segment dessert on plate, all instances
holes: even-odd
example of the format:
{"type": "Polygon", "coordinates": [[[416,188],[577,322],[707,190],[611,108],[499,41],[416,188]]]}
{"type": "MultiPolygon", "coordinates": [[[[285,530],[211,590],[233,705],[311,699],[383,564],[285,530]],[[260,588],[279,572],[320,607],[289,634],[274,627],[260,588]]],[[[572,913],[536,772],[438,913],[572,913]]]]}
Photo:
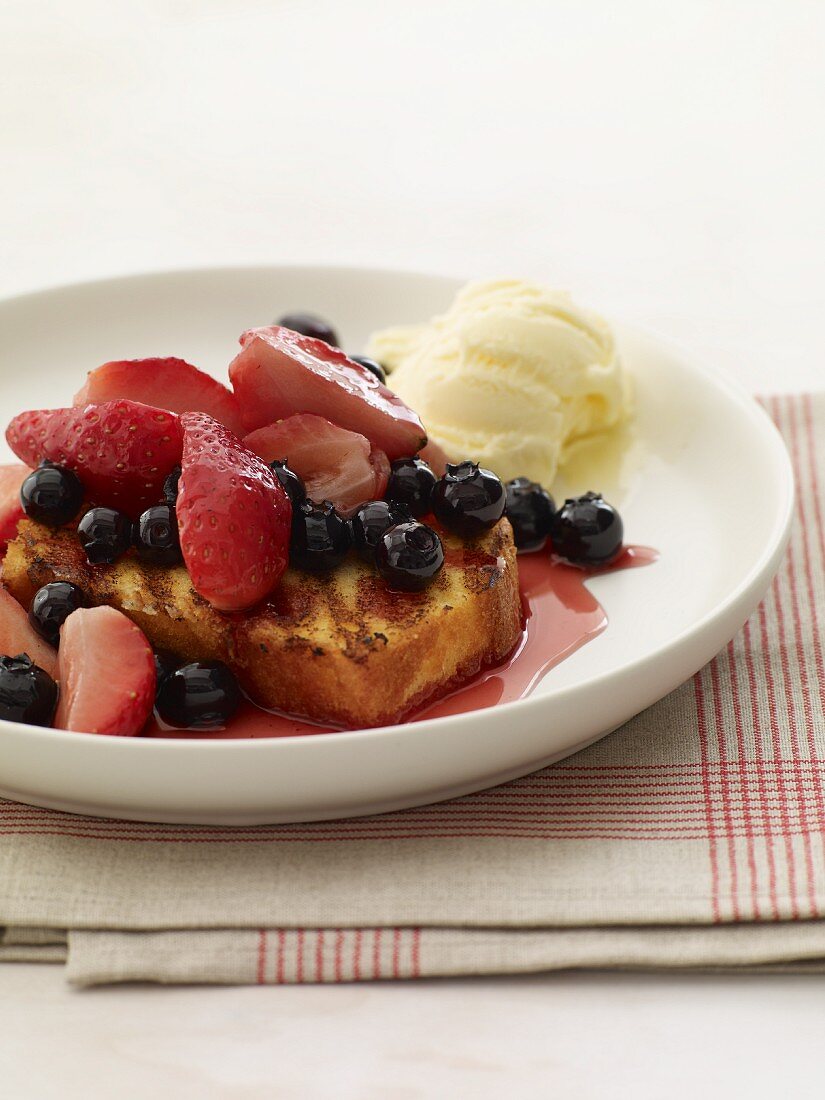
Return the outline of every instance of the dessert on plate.
{"type": "Polygon", "coordinates": [[[524,646],[526,608],[517,552],[570,572],[615,565],[624,553],[622,519],[599,494],[591,492],[557,506],[547,490],[572,441],[615,424],[626,412],[625,380],[608,326],[558,294],[524,283],[502,282],[467,286],[447,313],[425,325],[376,332],[365,356],[347,357],[328,323],[310,314],[288,314],[277,324],[246,331],[225,385],[180,358],[117,360],[91,370],[70,407],[20,412],[8,425],[6,439],[21,463],[0,470],[0,539],[7,543],[0,592],[0,717],[77,731],[120,735],[229,729],[248,705],[332,728],[360,728],[399,722],[514,657],[524,646]]]}

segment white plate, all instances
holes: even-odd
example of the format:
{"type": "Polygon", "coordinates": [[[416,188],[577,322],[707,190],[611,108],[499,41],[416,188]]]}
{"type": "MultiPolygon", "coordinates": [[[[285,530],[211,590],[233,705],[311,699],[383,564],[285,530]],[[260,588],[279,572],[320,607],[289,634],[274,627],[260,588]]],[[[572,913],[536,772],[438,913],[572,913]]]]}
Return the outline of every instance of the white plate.
{"type": "MultiPolygon", "coordinates": [[[[762,597],[781,559],[792,518],[793,480],[785,448],[767,415],[744,390],[695,363],[658,338],[618,326],[621,352],[636,385],[634,438],[617,467],[609,469],[583,460],[577,489],[600,488],[619,498],[629,540],[658,548],[662,558],[652,567],[604,576],[589,583],[611,618],[607,631],[547,675],[531,698],[484,711],[390,728],[288,739],[240,741],[142,740],[68,733],[0,721],[0,794],[12,799],[77,812],[163,822],[241,824],[329,819],[420,805],[482,788],[528,773],[601,737],[690,677],[734,635],[762,597]]],[[[0,303],[0,388],[4,421],[21,409],[67,404],[87,369],[110,358],[177,354],[224,377],[239,332],[302,306],[332,318],[350,351],[360,351],[374,327],[424,319],[445,308],[458,284],[445,278],[371,270],[272,267],[153,274],[54,289],[0,303]]]]}

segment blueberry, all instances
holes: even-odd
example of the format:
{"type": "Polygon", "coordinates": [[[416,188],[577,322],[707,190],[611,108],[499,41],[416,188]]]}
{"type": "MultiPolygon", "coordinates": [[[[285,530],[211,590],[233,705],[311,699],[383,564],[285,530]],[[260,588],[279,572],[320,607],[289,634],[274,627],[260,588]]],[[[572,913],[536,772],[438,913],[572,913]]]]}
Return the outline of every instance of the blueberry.
{"type": "Polygon", "coordinates": [[[353,545],[356,552],[364,561],[373,562],[377,545],[381,537],[390,527],[403,522],[412,520],[413,516],[406,506],[384,500],[373,500],[360,505],[349,521],[353,545]]]}
{"type": "Polygon", "coordinates": [[[81,506],[84,492],[82,484],[76,475],[69,469],[48,463],[44,463],[25,478],[21,486],[20,496],[23,509],[30,518],[52,527],[57,527],[69,522],[77,513],[81,506]]]}
{"type": "Polygon", "coordinates": [[[608,564],[617,558],[623,547],[623,522],[618,512],[599,493],[589,492],[582,496],[566,500],[555,516],[551,531],[554,552],[573,564],[595,566],[608,564]]]}
{"type": "Polygon", "coordinates": [[[26,653],[15,656],[0,656],[0,719],[50,727],[56,706],[58,693],[55,681],[41,668],[33,663],[26,653]]]}
{"type": "Polygon", "coordinates": [[[172,727],[186,729],[217,729],[226,726],[233,716],[241,701],[241,692],[233,673],[222,661],[202,661],[184,665],[170,674],[159,687],[156,699],[157,712],[162,721],[172,727]]]}
{"type": "Polygon", "coordinates": [[[85,595],[79,587],[67,581],[53,581],[43,586],[35,593],[28,616],[30,623],[37,633],[54,646],[58,646],[60,628],[68,616],[74,611],[84,606],[86,602],[85,595]]]}
{"type": "Polygon", "coordinates": [[[343,562],[351,545],[350,529],[346,522],[335,510],[331,502],[325,500],[321,505],[307,499],[293,511],[291,554],[292,563],[300,568],[313,571],[327,571],[335,568],[343,562]]]}
{"type": "Polygon", "coordinates": [[[408,591],[421,591],[430,583],[443,566],[444,554],[440,538],[433,529],[417,521],[409,521],[392,527],[383,534],[376,549],[375,558],[378,571],[392,588],[408,591]]]}
{"type": "Polygon", "coordinates": [[[515,543],[518,549],[524,551],[537,550],[543,545],[550,533],[555,513],[555,503],[552,497],[540,484],[520,476],[506,483],[506,506],[505,513],[513,528],[515,543]]]}
{"type": "Polygon", "coordinates": [[[349,356],[350,359],[364,367],[374,375],[380,383],[386,384],[386,372],[384,368],[378,361],[366,356],[349,356]]]}
{"type": "Polygon", "coordinates": [[[387,498],[407,506],[414,517],[419,517],[430,512],[431,495],[437,481],[435,474],[426,462],[418,457],[398,459],[392,463],[390,476],[386,492],[387,498]]]}
{"type": "Polygon", "coordinates": [[[150,506],[142,513],[134,529],[134,543],[138,556],[145,562],[160,566],[172,566],[182,562],[182,557],[175,508],[166,503],[150,506]]]}
{"type": "Polygon", "coordinates": [[[306,498],[306,491],[304,483],[300,476],[289,467],[286,461],[275,460],[269,465],[294,507],[302,503],[306,498]]]}
{"type": "Polygon", "coordinates": [[[166,478],[163,485],[163,502],[172,506],[176,504],[179,488],[179,482],[181,474],[181,466],[175,466],[166,478]]]}
{"type": "Polygon", "coordinates": [[[432,509],[436,517],[444,526],[465,538],[476,537],[495,524],[505,512],[506,496],[503,484],[496,475],[472,462],[466,461],[461,463],[447,465],[445,476],[438,482],[433,490],[431,499],[432,509]]]}
{"type": "Polygon", "coordinates": [[[293,312],[283,316],[275,323],[305,336],[320,340],[334,347],[339,347],[338,337],[333,327],[325,320],[319,316],[309,312],[293,312]]]}
{"type": "Polygon", "coordinates": [[[108,507],[95,507],[86,512],[78,525],[78,535],[90,564],[112,564],[131,547],[133,536],[133,526],[131,520],[122,513],[108,507]]]}

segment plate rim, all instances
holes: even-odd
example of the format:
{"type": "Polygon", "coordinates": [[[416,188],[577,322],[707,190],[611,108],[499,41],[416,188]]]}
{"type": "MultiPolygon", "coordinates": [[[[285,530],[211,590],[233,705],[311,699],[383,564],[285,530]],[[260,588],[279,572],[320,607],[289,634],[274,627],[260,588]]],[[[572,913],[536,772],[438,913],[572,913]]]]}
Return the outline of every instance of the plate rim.
{"type": "MultiPolygon", "coordinates": [[[[661,347],[732,398],[770,442],[777,465],[779,504],[770,536],[753,567],[717,606],[670,638],[656,655],[662,657],[687,644],[725,614],[752,589],[773,576],[780,564],[790,536],[795,504],[795,482],[791,458],[775,424],[753,393],[724,369],[712,366],[683,343],[651,327],[610,317],[610,326],[661,347]]],[[[69,731],[29,725],[0,719],[0,728],[38,738],[41,744],[82,742],[124,746],[116,751],[169,753],[203,751],[212,753],[315,752],[318,739],[332,737],[343,750],[345,744],[386,738],[426,726],[455,728],[474,720],[477,710],[417,722],[406,722],[354,730],[323,730],[317,735],[291,734],[274,738],[148,738],[69,731]]],[[[456,289],[463,283],[461,277],[400,267],[334,263],[255,263],[159,268],[51,284],[0,298],[0,310],[63,291],[92,291],[117,284],[172,278],[266,274],[353,274],[437,280],[456,289]]],[[[562,700],[583,687],[578,681],[547,693],[499,704],[494,709],[502,721],[518,707],[519,713],[562,700]]],[[[587,677],[587,684],[602,687],[612,679],[628,675],[651,658],[642,654],[617,668],[587,677]]]]}

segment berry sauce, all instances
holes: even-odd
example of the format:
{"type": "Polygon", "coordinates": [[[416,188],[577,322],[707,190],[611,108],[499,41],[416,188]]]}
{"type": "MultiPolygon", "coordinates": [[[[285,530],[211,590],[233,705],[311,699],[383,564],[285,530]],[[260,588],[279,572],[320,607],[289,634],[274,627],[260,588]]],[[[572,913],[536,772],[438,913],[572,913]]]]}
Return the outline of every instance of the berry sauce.
{"type": "Polygon", "coordinates": [[[602,606],[585,585],[589,579],[601,574],[650,564],[658,558],[657,551],[645,547],[627,546],[618,559],[608,566],[586,570],[558,560],[549,559],[545,553],[521,554],[518,560],[520,586],[524,619],[524,631],[516,648],[504,662],[482,671],[470,681],[445,697],[425,706],[410,719],[416,721],[477,710],[527,697],[547,672],[602,632],[608,624],[608,618],[602,606]]]}
{"type": "MultiPolygon", "coordinates": [[[[602,632],[608,623],[606,612],[585,585],[591,577],[605,573],[648,565],[658,559],[657,551],[645,547],[627,546],[615,562],[607,566],[587,570],[552,559],[544,552],[519,555],[518,563],[525,628],[517,647],[505,661],[483,670],[475,677],[447,696],[425,705],[408,717],[406,721],[417,721],[482,709],[526,697],[549,670],[602,632]]],[[[154,718],[146,729],[146,736],[180,738],[237,739],[309,735],[336,731],[289,716],[263,710],[245,699],[227,728],[207,734],[201,730],[180,730],[165,728],[154,718]]]]}

